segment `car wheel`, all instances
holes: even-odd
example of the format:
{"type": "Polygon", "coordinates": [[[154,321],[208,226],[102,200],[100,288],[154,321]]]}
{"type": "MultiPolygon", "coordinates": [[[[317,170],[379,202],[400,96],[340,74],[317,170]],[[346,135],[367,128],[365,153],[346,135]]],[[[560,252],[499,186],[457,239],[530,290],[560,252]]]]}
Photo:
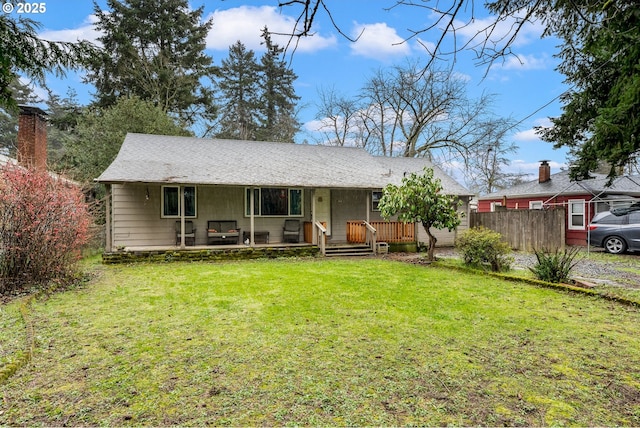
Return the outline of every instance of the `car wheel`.
{"type": "Polygon", "coordinates": [[[604,242],[604,249],[608,252],[614,254],[620,254],[625,252],[627,248],[626,242],[621,238],[616,236],[612,236],[607,238],[604,242]]]}

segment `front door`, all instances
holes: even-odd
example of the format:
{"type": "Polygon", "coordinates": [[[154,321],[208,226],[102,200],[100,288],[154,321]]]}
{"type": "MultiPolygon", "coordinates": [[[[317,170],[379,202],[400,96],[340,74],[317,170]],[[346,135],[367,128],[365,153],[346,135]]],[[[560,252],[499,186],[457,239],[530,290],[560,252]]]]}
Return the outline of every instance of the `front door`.
{"type": "Polygon", "coordinates": [[[327,234],[329,236],[331,236],[331,189],[322,188],[320,189],[315,189],[315,216],[316,220],[326,224],[327,234]]]}

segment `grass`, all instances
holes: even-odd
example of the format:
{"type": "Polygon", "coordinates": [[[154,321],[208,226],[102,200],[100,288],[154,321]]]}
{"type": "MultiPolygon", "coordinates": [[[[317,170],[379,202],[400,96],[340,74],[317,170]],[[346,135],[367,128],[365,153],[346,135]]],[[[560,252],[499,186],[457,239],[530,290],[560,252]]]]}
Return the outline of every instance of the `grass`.
{"type": "MultiPolygon", "coordinates": [[[[640,285],[635,277],[627,278],[623,275],[626,272],[636,275],[640,275],[640,257],[636,254],[631,254],[617,255],[606,253],[602,251],[592,251],[588,253],[583,249],[575,259],[579,266],[582,261],[590,261],[607,264],[612,264],[616,265],[616,270],[621,274],[608,274],[598,273],[597,279],[605,280],[624,285],[623,287],[615,285],[609,285],[603,282],[592,289],[602,295],[611,296],[638,302],[640,302],[640,285]]],[[[460,258],[439,258],[437,264],[443,267],[448,267],[469,269],[460,258]]],[[[515,268],[504,273],[511,277],[520,277],[528,279],[536,279],[534,274],[529,269],[515,268]]],[[[571,271],[570,277],[575,277],[577,269],[571,271]]]]}
{"type": "MultiPolygon", "coordinates": [[[[30,363],[0,387],[0,425],[407,425],[640,425],[640,338],[637,332],[640,315],[637,309],[596,298],[507,282],[485,276],[389,261],[367,260],[288,260],[214,264],[205,263],[100,267],[100,276],[87,286],[35,301],[30,309],[37,347],[30,363]]],[[[14,304],[1,306],[0,322],[12,348],[24,337],[14,304]]]]}

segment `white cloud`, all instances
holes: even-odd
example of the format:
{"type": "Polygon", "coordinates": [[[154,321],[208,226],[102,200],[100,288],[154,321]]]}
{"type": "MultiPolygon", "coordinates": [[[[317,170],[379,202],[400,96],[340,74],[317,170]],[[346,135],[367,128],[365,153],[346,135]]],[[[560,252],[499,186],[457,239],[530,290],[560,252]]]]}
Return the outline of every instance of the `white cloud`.
{"type": "Polygon", "coordinates": [[[303,128],[307,131],[312,132],[320,132],[326,125],[326,124],[323,120],[319,120],[315,119],[317,120],[312,120],[308,121],[303,124],[303,128]]]}
{"type": "Polygon", "coordinates": [[[72,42],[76,42],[80,40],[86,40],[98,44],[97,39],[103,33],[95,29],[95,24],[97,21],[97,17],[93,14],[88,16],[80,27],[72,29],[54,30],[46,30],[40,33],[39,32],[39,37],[45,40],[51,41],[72,42]]]}
{"type": "MultiPolygon", "coordinates": [[[[541,141],[540,136],[535,132],[537,131],[533,128],[527,130],[521,131],[514,134],[514,140],[520,142],[541,141]]],[[[547,118],[539,118],[534,121],[534,126],[538,126],[547,128],[551,126],[551,121],[547,118]]]]}
{"type": "Polygon", "coordinates": [[[291,41],[290,49],[296,48],[296,52],[306,52],[319,50],[334,46],[337,42],[335,36],[325,37],[318,34],[308,37],[293,40],[285,34],[290,34],[296,23],[295,18],[279,13],[276,7],[268,6],[240,6],[240,7],[224,10],[217,10],[206,18],[213,20],[213,26],[207,37],[207,47],[214,50],[221,50],[225,51],[239,40],[249,49],[257,52],[263,50],[261,34],[262,29],[267,26],[270,32],[280,34],[272,34],[272,41],[282,47],[287,47],[291,41]]]}
{"type": "Polygon", "coordinates": [[[436,44],[433,42],[425,40],[421,38],[417,38],[417,44],[424,49],[430,54],[434,53],[436,48],[436,44]]]}
{"type": "MultiPolygon", "coordinates": [[[[497,16],[491,16],[481,19],[475,19],[467,23],[459,20],[455,20],[456,34],[461,35],[468,40],[474,39],[478,43],[488,40],[488,45],[492,46],[495,45],[499,46],[509,41],[514,32],[523,18],[524,17],[517,13],[496,23],[497,16]]],[[[518,34],[513,43],[514,47],[527,45],[540,38],[544,30],[544,25],[540,22],[533,22],[527,21],[518,29],[518,34]]]]}
{"type": "MultiPolygon", "coordinates": [[[[521,172],[526,173],[531,175],[536,174],[537,177],[540,165],[540,163],[538,160],[533,162],[520,159],[511,160],[509,166],[505,170],[509,172],[521,172]]],[[[566,163],[550,160],[549,164],[553,173],[557,172],[567,167],[566,163]]]]}
{"type": "Polygon", "coordinates": [[[351,52],[355,55],[381,60],[385,60],[391,57],[406,56],[410,54],[411,50],[410,46],[402,37],[398,35],[395,29],[390,27],[386,23],[364,24],[355,23],[351,34],[353,39],[358,38],[357,41],[351,44],[351,52]]]}
{"type": "MultiPolygon", "coordinates": [[[[28,86],[32,92],[33,95],[37,97],[37,99],[41,102],[48,99],[48,92],[44,89],[39,86],[31,80],[21,76],[19,79],[20,83],[25,86],[28,86]]],[[[45,109],[47,107],[42,107],[45,109]]]]}
{"type": "Polygon", "coordinates": [[[506,57],[504,61],[496,63],[496,67],[501,64],[502,69],[509,70],[543,70],[551,67],[548,56],[544,55],[537,57],[534,55],[511,55],[506,57]]]}
{"type": "Polygon", "coordinates": [[[514,136],[514,140],[519,142],[538,141],[541,139],[534,129],[530,129],[528,130],[517,132],[514,136]]]}

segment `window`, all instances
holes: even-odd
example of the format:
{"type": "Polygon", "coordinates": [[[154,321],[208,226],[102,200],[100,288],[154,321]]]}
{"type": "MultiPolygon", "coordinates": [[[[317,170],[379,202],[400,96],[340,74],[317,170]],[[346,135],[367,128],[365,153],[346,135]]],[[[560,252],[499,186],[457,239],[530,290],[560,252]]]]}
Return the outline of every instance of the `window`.
{"type": "Polygon", "coordinates": [[[609,211],[611,208],[608,202],[600,202],[600,201],[595,203],[595,214],[601,213],[602,212],[609,211]]]}
{"type": "Polygon", "coordinates": [[[633,211],[629,213],[628,218],[628,223],[631,224],[636,224],[640,223],[640,211],[633,211]]]}
{"type": "Polygon", "coordinates": [[[534,210],[539,210],[543,209],[543,202],[541,201],[529,201],[529,209],[534,210]]]}
{"type": "Polygon", "coordinates": [[[497,211],[496,207],[501,207],[502,205],[502,203],[500,202],[491,202],[490,207],[490,211],[493,212],[497,211]]]}
{"type": "Polygon", "coordinates": [[[383,192],[381,191],[373,191],[372,194],[372,211],[380,211],[378,207],[380,199],[382,198],[383,192]]]}
{"type": "MultiPolygon", "coordinates": [[[[180,202],[179,200],[180,190],[179,186],[162,186],[162,214],[161,216],[165,218],[180,217],[180,202]]],[[[195,218],[197,213],[196,206],[196,186],[184,186],[184,197],[185,217],[195,218]]]]}
{"type": "MultiPolygon", "coordinates": [[[[302,217],[303,213],[303,197],[302,189],[276,188],[256,188],[254,191],[254,216],[279,216],[283,217],[292,216],[302,217]]],[[[247,188],[245,194],[245,216],[250,216],[250,189],[247,188]]]]}
{"type": "Polygon", "coordinates": [[[585,227],[585,200],[569,200],[569,223],[568,228],[571,230],[583,230],[585,227]]]}
{"type": "Polygon", "coordinates": [[[626,220],[625,216],[618,216],[611,214],[610,214],[597,221],[597,225],[598,224],[620,225],[625,224],[626,220]]]}

